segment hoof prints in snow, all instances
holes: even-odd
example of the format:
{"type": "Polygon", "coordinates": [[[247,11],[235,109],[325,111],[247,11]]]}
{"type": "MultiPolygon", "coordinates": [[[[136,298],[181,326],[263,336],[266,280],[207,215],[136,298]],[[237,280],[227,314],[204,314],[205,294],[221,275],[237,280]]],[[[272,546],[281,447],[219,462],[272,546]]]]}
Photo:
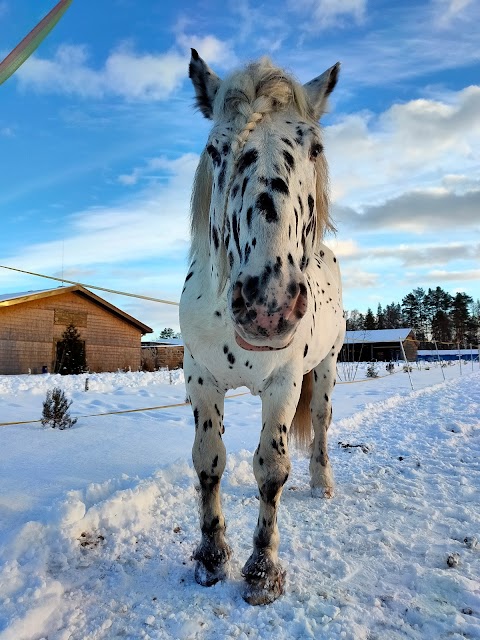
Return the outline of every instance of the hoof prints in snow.
{"type": "Polygon", "coordinates": [[[404,397],[377,403],[331,427],[338,442],[354,444],[369,442],[369,452],[331,447],[331,458],[337,481],[335,500],[312,499],[308,483],[308,461],[294,456],[292,474],[284,490],[279,516],[282,522],[281,558],[288,567],[286,595],[268,607],[251,607],[242,600],[241,568],[251,552],[251,535],[258,513],[257,489],[251,468],[251,451],[229,456],[222,486],[228,539],[233,551],[229,580],[206,589],[195,583],[191,556],[198,538],[196,480],[190,465],[180,464],[161,471],[149,480],[127,478],[89,487],[85,492],[73,492],[46,525],[30,522],[2,553],[0,627],[2,640],[43,637],[53,640],[83,640],[131,638],[216,640],[223,637],[287,639],[315,638],[369,640],[480,639],[479,551],[480,421],[480,376],[476,375],[404,397]],[[451,424],[461,425],[459,432],[451,432],[451,424]]]}

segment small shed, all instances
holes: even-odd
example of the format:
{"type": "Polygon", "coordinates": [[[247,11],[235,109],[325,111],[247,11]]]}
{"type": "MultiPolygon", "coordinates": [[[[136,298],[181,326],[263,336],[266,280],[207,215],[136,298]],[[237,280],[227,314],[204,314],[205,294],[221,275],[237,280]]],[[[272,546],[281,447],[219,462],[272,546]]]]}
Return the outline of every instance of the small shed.
{"type": "Polygon", "coordinates": [[[163,368],[174,369],[183,368],[184,348],[183,341],[179,338],[168,338],[155,341],[146,341],[142,342],[142,369],[152,371],[163,368]]]}
{"type": "Polygon", "coordinates": [[[75,326],[85,344],[86,359],[89,371],[102,372],[124,370],[138,370],[140,366],[142,335],[153,332],[151,328],[80,285],[72,285],[52,289],[0,295],[0,374],[13,374],[51,372],[55,371],[59,343],[66,328],[71,324],[75,326]]]}
{"type": "Polygon", "coordinates": [[[388,362],[392,361],[403,360],[403,355],[401,345],[402,343],[407,360],[411,362],[416,361],[417,352],[419,343],[414,339],[412,329],[408,328],[400,328],[396,329],[364,330],[347,331],[344,340],[344,345],[338,358],[342,361],[379,361],[388,362]]]}
{"type": "Polygon", "coordinates": [[[444,361],[453,361],[457,362],[460,360],[470,362],[478,362],[480,349],[441,349],[437,350],[429,349],[430,350],[423,349],[417,352],[417,361],[435,362],[439,360],[444,361]]]}

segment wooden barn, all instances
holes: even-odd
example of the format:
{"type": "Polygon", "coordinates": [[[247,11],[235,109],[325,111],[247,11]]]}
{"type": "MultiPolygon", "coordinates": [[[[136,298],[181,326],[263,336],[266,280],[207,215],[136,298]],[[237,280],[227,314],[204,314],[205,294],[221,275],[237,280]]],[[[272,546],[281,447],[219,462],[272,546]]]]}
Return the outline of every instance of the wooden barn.
{"type": "Polygon", "coordinates": [[[88,369],[95,372],[104,372],[130,369],[134,371],[140,369],[141,357],[141,337],[152,329],[80,285],[21,293],[0,295],[0,374],[16,374],[54,372],[64,330],[71,324],[75,326],[84,342],[88,369]]]}
{"type": "Polygon", "coordinates": [[[160,339],[156,341],[142,342],[142,369],[152,371],[164,368],[173,369],[183,368],[184,347],[181,339],[174,338],[170,339],[160,339]]]}
{"type": "Polygon", "coordinates": [[[417,357],[417,352],[419,343],[414,339],[412,329],[406,328],[400,328],[398,329],[366,330],[347,331],[344,340],[344,345],[341,351],[339,359],[342,361],[358,362],[359,361],[379,361],[388,362],[392,361],[403,360],[401,343],[405,352],[406,359],[411,362],[415,362],[417,357]]]}

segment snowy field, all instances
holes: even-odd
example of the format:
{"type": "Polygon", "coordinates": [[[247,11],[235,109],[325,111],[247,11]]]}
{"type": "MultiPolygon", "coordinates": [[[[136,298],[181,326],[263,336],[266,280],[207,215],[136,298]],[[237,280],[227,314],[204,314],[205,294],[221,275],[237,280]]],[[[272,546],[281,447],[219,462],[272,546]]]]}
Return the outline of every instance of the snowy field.
{"type": "Polygon", "coordinates": [[[174,372],[171,385],[168,373],[89,374],[89,391],[85,391],[85,376],[0,376],[0,422],[39,420],[46,391],[60,385],[73,400],[71,415],[82,416],[134,409],[142,411],[80,418],[72,429],[61,431],[41,427],[40,422],[0,428],[0,640],[194,639],[219,640],[226,638],[257,639],[451,640],[480,639],[480,371],[451,366],[442,369],[412,369],[413,393],[407,375],[397,368],[395,374],[352,384],[338,384],[334,396],[334,422],[330,434],[330,452],[337,483],[336,496],[330,501],[310,498],[306,458],[294,452],[291,476],[285,487],[279,514],[281,540],[280,557],[287,569],[287,594],[269,607],[251,607],[242,600],[241,567],[250,554],[258,507],[257,490],[251,466],[260,428],[260,400],[247,394],[226,401],[225,440],[229,456],[222,484],[228,539],[234,553],[229,580],[207,589],[195,584],[191,554],[199,537],[195,478],[190,459],[194,423],[188,405],[148,411],[148,407],[184,403],[183,373],[174,372]]]}

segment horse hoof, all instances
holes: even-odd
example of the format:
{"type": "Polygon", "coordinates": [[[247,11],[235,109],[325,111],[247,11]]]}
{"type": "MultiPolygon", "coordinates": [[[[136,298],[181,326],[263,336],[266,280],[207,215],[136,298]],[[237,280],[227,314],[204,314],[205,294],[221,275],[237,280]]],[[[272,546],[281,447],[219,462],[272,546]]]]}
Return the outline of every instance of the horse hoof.
{"type": "Polygon", "coordinates": [[[242,574],[246,581],[246,585],[243,593],[243,597],[246,602],[252,605],[265,605],[273,602],[284,593],[285,580],[286,572],[278,562],[274,562],[268,557],[262,554],[253,553],[243,568],[242,574]]]}
{"type": "Polygon", "coordinates": [[[334,497],[334,487],[312,487],[311,490],[311,495],[315,498],[330,499],[334,497]]]}
{"type": "Polygon", "coordinates": [[[271,604],[284,593],[285,587],[285,581],[286,571],[280,568],[272,575],[255,578],[248,578],[243,594],[243,599],[249,604],[254,606],[271,604]]]}
{"type": "Polygon", "coordinates": [[[202,542],[196,550],[192,558],[196,560],[195,571],[195,579],[198,584],[209,587],[226,578],[228,573],[228,562],[231,556],[231,548],[224,542],[222,546],[216,547],[208,543],[202,542]]]}
{"type": "Polygon", "coordinates": [[[227,573],[226,566],[224,565],[211,569],[207,568],[201,561],[197,561],[195,567],[195,579],[198,584],[202,586],[209,587],[214,585],[218,582],[223,580],[227,578],[227,573]]]}

